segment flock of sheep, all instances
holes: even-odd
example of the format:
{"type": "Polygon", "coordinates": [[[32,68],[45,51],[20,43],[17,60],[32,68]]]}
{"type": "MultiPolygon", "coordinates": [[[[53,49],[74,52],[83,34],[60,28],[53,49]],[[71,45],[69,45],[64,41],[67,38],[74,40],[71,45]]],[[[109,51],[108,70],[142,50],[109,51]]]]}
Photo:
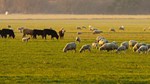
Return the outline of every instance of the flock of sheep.
{"type": "MultiPolygon", "coordinates": [[[[134,53],[135,52],[142,53],[146,53],[150,52],[150,44],[143,43],[139,43],[139,42],[134,40],[126,41],[122,42],[119,46],[118,43],[116,41],[110,42],[105,38],[101,36],[98,36],[96,39],[96,41],[90,45],[91,44],[86,44],[81,47],[79,51],[81,53],[86,50],[91,51],[91,48],[95,48],[100,50],[101,51],[107,51],[107,52],[111,51],[115,51],[116,53],[120,53],[121,51],[125,51],[129,49],[132,49],[134,53]]],[[[63,49],[63,52],[66,52],[70,50],[74,50],[76,53],[76,48],[77,46],[75,42],[69,42],[71,43],[67,43],[63,49]]],[[[93,32],[93,34],[97,34],[102,33],[102,31],[95,28],[91,26],[89,26],[90,30],[94,31],[93,32]]],[[[75,40],[76,42],[77,40],[80,44],[81,40],[80,37],[76,37],[75,40]]],[[[124,26],[122,26],[118,29],[121,30],[125,31],[123,30],[125,30],[124,26]]],[[[109,30],[115,32],[115,29],[112,28],[109,30]]],[[[81,27],[77,27],[77,29],[81,29],[81,27]]]]}
{"type": "MultiPolygon", "coordinates": [[[[106,52],[112,51],[116,51],[114,52],[118,53],[122,51],[125,51],[129,49],[132,49],[134,53],[135,52],[142,53],[146,53],[150,52],[150,44],[142,43],[140,43],[134,40],[126,41],[122,42],[119,46],[117,42],[113,41],[114,42],[109,42],[106,38],[99,36],[96,38],[96,41],[90,45],[91,44],[86,44],[81,47],[79,51],[81,53],[86,50],[91,51],[91,48],[95,48],[100,50],[101,51],[108,51],[106,52]]],[[[63,52],[66,52],[70,50],[74,50],[76,53],[76,48],[77,46],[75,42],[69,42],[71,43],[67,43],[63,50],[63,52]]],[[[76,38],[76,41],[80,40],[79,39],[79,38],[80,37],[76,38]]]]}

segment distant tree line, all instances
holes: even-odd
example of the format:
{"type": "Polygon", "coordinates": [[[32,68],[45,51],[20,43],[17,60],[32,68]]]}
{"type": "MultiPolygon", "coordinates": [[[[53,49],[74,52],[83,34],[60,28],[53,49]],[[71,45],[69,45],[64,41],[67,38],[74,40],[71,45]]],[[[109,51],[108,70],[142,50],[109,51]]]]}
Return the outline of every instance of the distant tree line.
{"type": "Polygon", "coordinates": [[[25,14],[32,13],[30,14],[43,13],[49,13],[56,14],[54,13],[65,14],[150,14],[149,5],[150,7],[150,0],[0,0],[0,13],[4,13],[5,11],[9,11],[9,13],[21,13],[25,14]]]}

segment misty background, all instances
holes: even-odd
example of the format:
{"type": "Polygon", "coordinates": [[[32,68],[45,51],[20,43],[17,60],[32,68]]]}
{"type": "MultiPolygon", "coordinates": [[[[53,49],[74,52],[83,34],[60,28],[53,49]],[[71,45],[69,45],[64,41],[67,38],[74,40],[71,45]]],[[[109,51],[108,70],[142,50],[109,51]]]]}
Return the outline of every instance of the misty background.
{"type": "Polygon", "coordinates": [[[14,14],[18,13],[21,14],[150,14],[150,0],[0,0],[0,14],[5,13],[5,11],[9,11],[9,13],[14,14]]]}

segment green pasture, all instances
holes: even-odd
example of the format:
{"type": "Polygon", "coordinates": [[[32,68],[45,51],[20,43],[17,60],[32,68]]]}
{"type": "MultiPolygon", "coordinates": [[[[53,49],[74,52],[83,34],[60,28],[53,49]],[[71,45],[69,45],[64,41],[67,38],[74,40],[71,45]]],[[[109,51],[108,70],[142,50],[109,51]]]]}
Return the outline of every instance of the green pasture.
{"type": "Polygon", "coordinates": [[[106,38],[110,41],[115,41],[119,44],[124,41],[135,40],[139,42],[150,43],[150,30],[143,31],[144,28],[150,28],[150,19],[100,19],[98,20],[0,20],[0,28],[6,28],[8,24],[13,27],[16,37],[15,39],[9,38],[4,39],[0,38],[0,84],[11,83],[9,84],[18,83],[31,83],[35,84],[39,83],[43,84],[48,83],[61,83],[78,84],[82,83],[89,84],[127,84],[131,83],[146,84],[150,83],[150,53],[146,54],[140,54],[134,52],[130,49],[125,52],[118,54],[113,51],[112,52],[100,51],[93,48],[91,52],[85,51],[87,52],[79,53],[80,47],[85,44],[90,44],[95,41],[96,36],[102,36],[106,38]],[[42,29],[51,27],[57,31],[63,27],[66,31],[64,39],[60,40],[51,40],[49,36],[47,40],[41,39],[40,35],[37,39],[30,39],[28,43],[24,43],[21,39],[23,34],[16,29],[23,26],[27,28],[34,29],[42,29]],[[74,41],[76,36],[81,37],[81,43],[77,43],[77,52],[71,51],[68,52],[63,54],[62,50],[66,44],[66,43],[74,41]],[[93,35],[91,31],[90,31],[88,27],[90,25],[97,28],[103,31],[105,33],[93,35]],[[77,30],[76,27],[79,26],[86,26],[88,29],[77,30]],[[125,31],[119,31],[118,29],[121,25],[125,26],[125,31]],[[115,28],[117,32],[110,32],[108,28],[115,28]],[[84,33],[80,35],[77,35],[78,30],[84,33]]]}

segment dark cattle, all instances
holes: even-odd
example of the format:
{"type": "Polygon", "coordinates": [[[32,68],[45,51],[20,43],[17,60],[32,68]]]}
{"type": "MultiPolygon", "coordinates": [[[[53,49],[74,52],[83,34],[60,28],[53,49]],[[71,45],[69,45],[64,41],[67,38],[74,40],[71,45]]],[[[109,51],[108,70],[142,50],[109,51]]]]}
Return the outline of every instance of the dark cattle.
{"type": "Polygon", "coordinates": [[[55,37],[57,40],[59,37],[56,31],[52,29],[45,29],[44,28],[43,33],[45,40],[47,35],[51,35],[51,39],[53,39],[55,37]]]}
{"type": "Polygon", "coordinates": [[[37,36],[41,35],[42,37],[43,38],[44,38],[43,34],[43,30],[34,29],[33,32],[33,38],[37,39],[36,38],[38,37],[35,36],[39,35],[37,36]]]}
{"type": "Polygon", "coordinates": [[[9,37],[15,38],[15,34],[14,34],[13,30],[9,29],[3,29],[2,28],[1,33],[2,38],[7,38],[7,35],[9,35],[9,37]]]}
{"type": "Polygon", "coordinates": [[[23,37],[25,37],[27,35],[31,35],[31,38],[33,34],[33,30],[29,29],[23,29],[23,37]]]}
{"type": "Polygon", "coordinates": [[[62,39],[64,36],[65,30],[63,29],[58,32],[59,34],[60,39],[62,39]]]}

